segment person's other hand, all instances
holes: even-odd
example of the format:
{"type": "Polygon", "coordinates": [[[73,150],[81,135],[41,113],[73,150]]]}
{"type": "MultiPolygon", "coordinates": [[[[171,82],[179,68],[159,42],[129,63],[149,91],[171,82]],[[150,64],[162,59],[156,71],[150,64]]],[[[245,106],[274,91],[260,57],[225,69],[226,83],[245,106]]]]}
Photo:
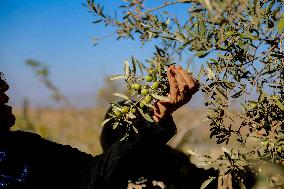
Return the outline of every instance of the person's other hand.
{"type": "Polygon", "coordinates": [[[181,66],[176,67],[174,66],[170,66],[167,71],[167,75],[169,82],[170,91],[168,95],[169,101],[158,101],[155,105],[154,113],[153,117],[156,122],[158,122],[162,119],[171,114],[179,108],[189,102],[192,97],[192,95],[196,93],[199,89],[199,85],[197,81],[189,74],[185,71],[183,70],[181,66]]]}
{"type": "Polygon", "coordinates": [[[9,101],[9,97],[4,93],[0,93],[0,106],[3,105],[9,101]]]}
{"type": "Polygon", "coordinates": [[[9,100],[9,98],[5,93],[9,88],[8,84],[6,82],[3,77],[4,77],[2,73],[0,71],[0,106],[1,106],[8,102],[9,100]]]}
{"type": "Polygon", "coordinates": [[[9,86],[3,77],[3,75],[0,71],[0,134],[2,131],[6,131],[15,124],[15,117],[12,112],[12,108],[10,106],[6,105],[5,104],[9,101],[9,97],[4,93],[9,89],[9,86]]]}
{"type": "Polygon", "coordinates": [[[9,87],[5,80],[4,81],[4,77],[2,73],[0,71],[0,93],[2,93],[8,90],[9,88],[9,87]]]}

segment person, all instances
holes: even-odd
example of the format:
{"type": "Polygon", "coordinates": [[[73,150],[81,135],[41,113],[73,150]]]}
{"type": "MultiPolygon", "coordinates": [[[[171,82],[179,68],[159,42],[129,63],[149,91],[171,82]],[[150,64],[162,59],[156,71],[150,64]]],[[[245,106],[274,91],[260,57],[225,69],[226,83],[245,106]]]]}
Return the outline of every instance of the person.
{"type": "Polygon", "coordinates": [[[197,92],[199,86],[197,81],[195,80],[180,67],[170,66],[167,72],[170,88],[169,96],[170,101],[158,101],[155,105],[152,116],[156,123],[155,127],[150,124],[146,126],[147,122],[138,122],[136,126],[141,131],[137,134],[129,133],[127,140],[121,140],[123,131],[116,131],[110,130],[111,123],[107,124],[102,131],[101,142],[104,152],[99,155],[94,157],[69,146],[59,144],[46,140],[35,134],[19,131],[8,131],[13,124],[12,119],[12,111],[5,104],[8,100],[4,98],[4,93],[8,88],[6,83],[1,79],[1,108],[9,111],[0,111],[0,126],[1,130],[0,135],[0,188],[6,189],[61,188],[93,189],[98,188],[128,188],[140,182],[144,186],[150,188],[160,187],[161,188],[198,188],[208,175],[204,170],[197,168],[188,161],[188,157],[181,153],[176,151],[165,145],[168,140],[175,134],[176,128],[173,120],[171,114],[190,100],[193,94],[197,92]],[[10,122],[6,121],[11,118],[10,122]]]}

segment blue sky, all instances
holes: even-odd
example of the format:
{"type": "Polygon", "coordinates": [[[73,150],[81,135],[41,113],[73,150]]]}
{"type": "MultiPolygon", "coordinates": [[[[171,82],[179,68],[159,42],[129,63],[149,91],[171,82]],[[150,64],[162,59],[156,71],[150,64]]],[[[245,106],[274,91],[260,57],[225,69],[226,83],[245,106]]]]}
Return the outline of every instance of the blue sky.
{"type": "MultiPolygon", "coordinates": [[[[92,38],[99,36],[103,36],[112,33],[112,29],[97,25],[92,24],[94,18],[82,4],[86,0],[1,0],[0,3],[0,70],[5,73],[7,79],[11,86],[9,93],[11,97],[11,104],[17,106],[21,105],[23,98],[27,97],[32,100],[32,105],[37,106],[54,105],[50,99],[50,92],[38,81],[30,68],[25,65],[25,61],[29,58],[35,59],[48,64],[51,72],[51,78],[58,87],[66,94],[75,100],[74,104],[85,106],[89,106],[94,104],[94,97],[98,89],[103,83],[103,77],[122,72],[122,62],[133,55],[143,60],[151,55],[153,49],[150,44],[141,48],[140,43],[136,41],[124,40],[116,41],[115,38],[107,38],[96,46],[92,46],[92,38]]],[[[107,11],[113,11],[113,7],[117,7],[123,2],[120,0],[112,1],[99,1],[105,5],[107,11]]]]}

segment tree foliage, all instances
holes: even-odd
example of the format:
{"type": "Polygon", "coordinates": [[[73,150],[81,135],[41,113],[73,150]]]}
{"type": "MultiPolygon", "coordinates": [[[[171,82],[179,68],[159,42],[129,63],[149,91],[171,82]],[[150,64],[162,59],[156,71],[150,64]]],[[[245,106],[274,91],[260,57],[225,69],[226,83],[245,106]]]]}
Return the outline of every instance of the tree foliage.
{"type": "Polygon", "coordinates": [[[243,149],[224,153],[219,162],[226,160],[223,165],[227,171],[242,177],[238,174],[244,167],[254,165],[251,161],[260,160],[267,160],[275,164],[283,165],[284,159],[284,56],[283,48],[284,28],[283,0],[188,0],[160,1],[160,4],[153,8],[149,8],[146,0],[126,0],[117,8],[118,14],[105,13],[103,7],[93,0],[87,0],[87,6],[97,19],[93,23],[101,23],[114,28],[117,39],[128,39],[139,40],[143,44],[152,42],[168,54],[170,59],[177,57],[185,59],[192,51],[200,64],[199,74],[203,92],[209,96],[205,104],[208,108],[208,117],[211,127],[211,137],[216,139],[217,143],[227,143],[234,139],[243,149]],[[166,11],[178,6],[179,10],[183,9],[188,15],[185,19],[178,18],[175,13],[166,11]],[[253,149],[247,147],[251,139],[255,141],[253,149]],[[242,111],[237,111],[232,102],[237,102],[242,111]]]}

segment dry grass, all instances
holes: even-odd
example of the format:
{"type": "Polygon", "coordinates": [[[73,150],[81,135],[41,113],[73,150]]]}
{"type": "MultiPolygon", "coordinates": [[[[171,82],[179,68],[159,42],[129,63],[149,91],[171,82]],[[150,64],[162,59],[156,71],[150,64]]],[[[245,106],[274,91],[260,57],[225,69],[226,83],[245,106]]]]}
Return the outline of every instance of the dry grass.
{"type": "Polygon", "coordinates": [[[16,116],[17,120],[13,130],[21,130],[33,132],[37,133],[43,137],[49,140],[62,144],[67,144],[79,149],[83,151],[94,155],[102,152],[99,142],[99,137],[101,129],[100,124],[104,116],[104,109],[67,110],[69,109],[29,109],[27,116],[23,115],[22,110],[17,108],[14,112],[16,116]]]}
{"type": "MultiPolygon", "coordinates": [[[[65,109],[53,109],[44,108],[40,109],[29,109],[26,114],[22,109],[15,109],[14,112],[17,118],[16,124],[13,128],[13,130],[23,130],[37,133],[44,138],[62,144],[67,144],[77,148],[85,152],[95,155],[102,152],[99,140],[101,129],[100,124],[103,120],[106,108],[99,108],[75,110],[65,109]]],[[[180,148],[182,147],[181,143],[200,143],[198,142],[206,143],[210,143],[209,138],[209,126],[208,122],[201,121],[205,118],[206,111],[201,109],[190,110],[186,108],[181,109],[173,115],[178,128],[178,132],[174,138],[169,143],[171,146],[180,148]],[[197,135],[193,134],[195,133],[200,133],[197,135]],[[183,138],[186,136],[187,139],[183,138]]]]}
{"type": "MultiPolygon", "coordinates": [[[[80,150],[95,155],[100,154],[102,151],[99,140],[101,129],[100,123],[102,122],[106,109],[104,108],[98,108],[78,110],[60,109],[29,109],[25,115],[23,110],[19,109],[13,110],[17,118],[16,124],[13,128],[13,130],[23,130],[37,133],[44,138],[62,144],[67,144],[80,150]]],[[[174,114],[174,119],[176,123],[178,130],[177,134],[172,139],[169,143],[172,147],[177,148],[185,152],[190,154],[190,151],[199,154],[204,154],[211,155],[214,159],[218,157],[220,153],[223,153],[219,145],[216,145],[214,140],[209,139],[209,122],[205,121],[206,113],[206,109],[194,109],[182,108],[174,114]]],[[[191,156],[191,160],[199,167],[209,168],[207,164],[202,163],[202,158],[199,156],[191,156]]]]}

